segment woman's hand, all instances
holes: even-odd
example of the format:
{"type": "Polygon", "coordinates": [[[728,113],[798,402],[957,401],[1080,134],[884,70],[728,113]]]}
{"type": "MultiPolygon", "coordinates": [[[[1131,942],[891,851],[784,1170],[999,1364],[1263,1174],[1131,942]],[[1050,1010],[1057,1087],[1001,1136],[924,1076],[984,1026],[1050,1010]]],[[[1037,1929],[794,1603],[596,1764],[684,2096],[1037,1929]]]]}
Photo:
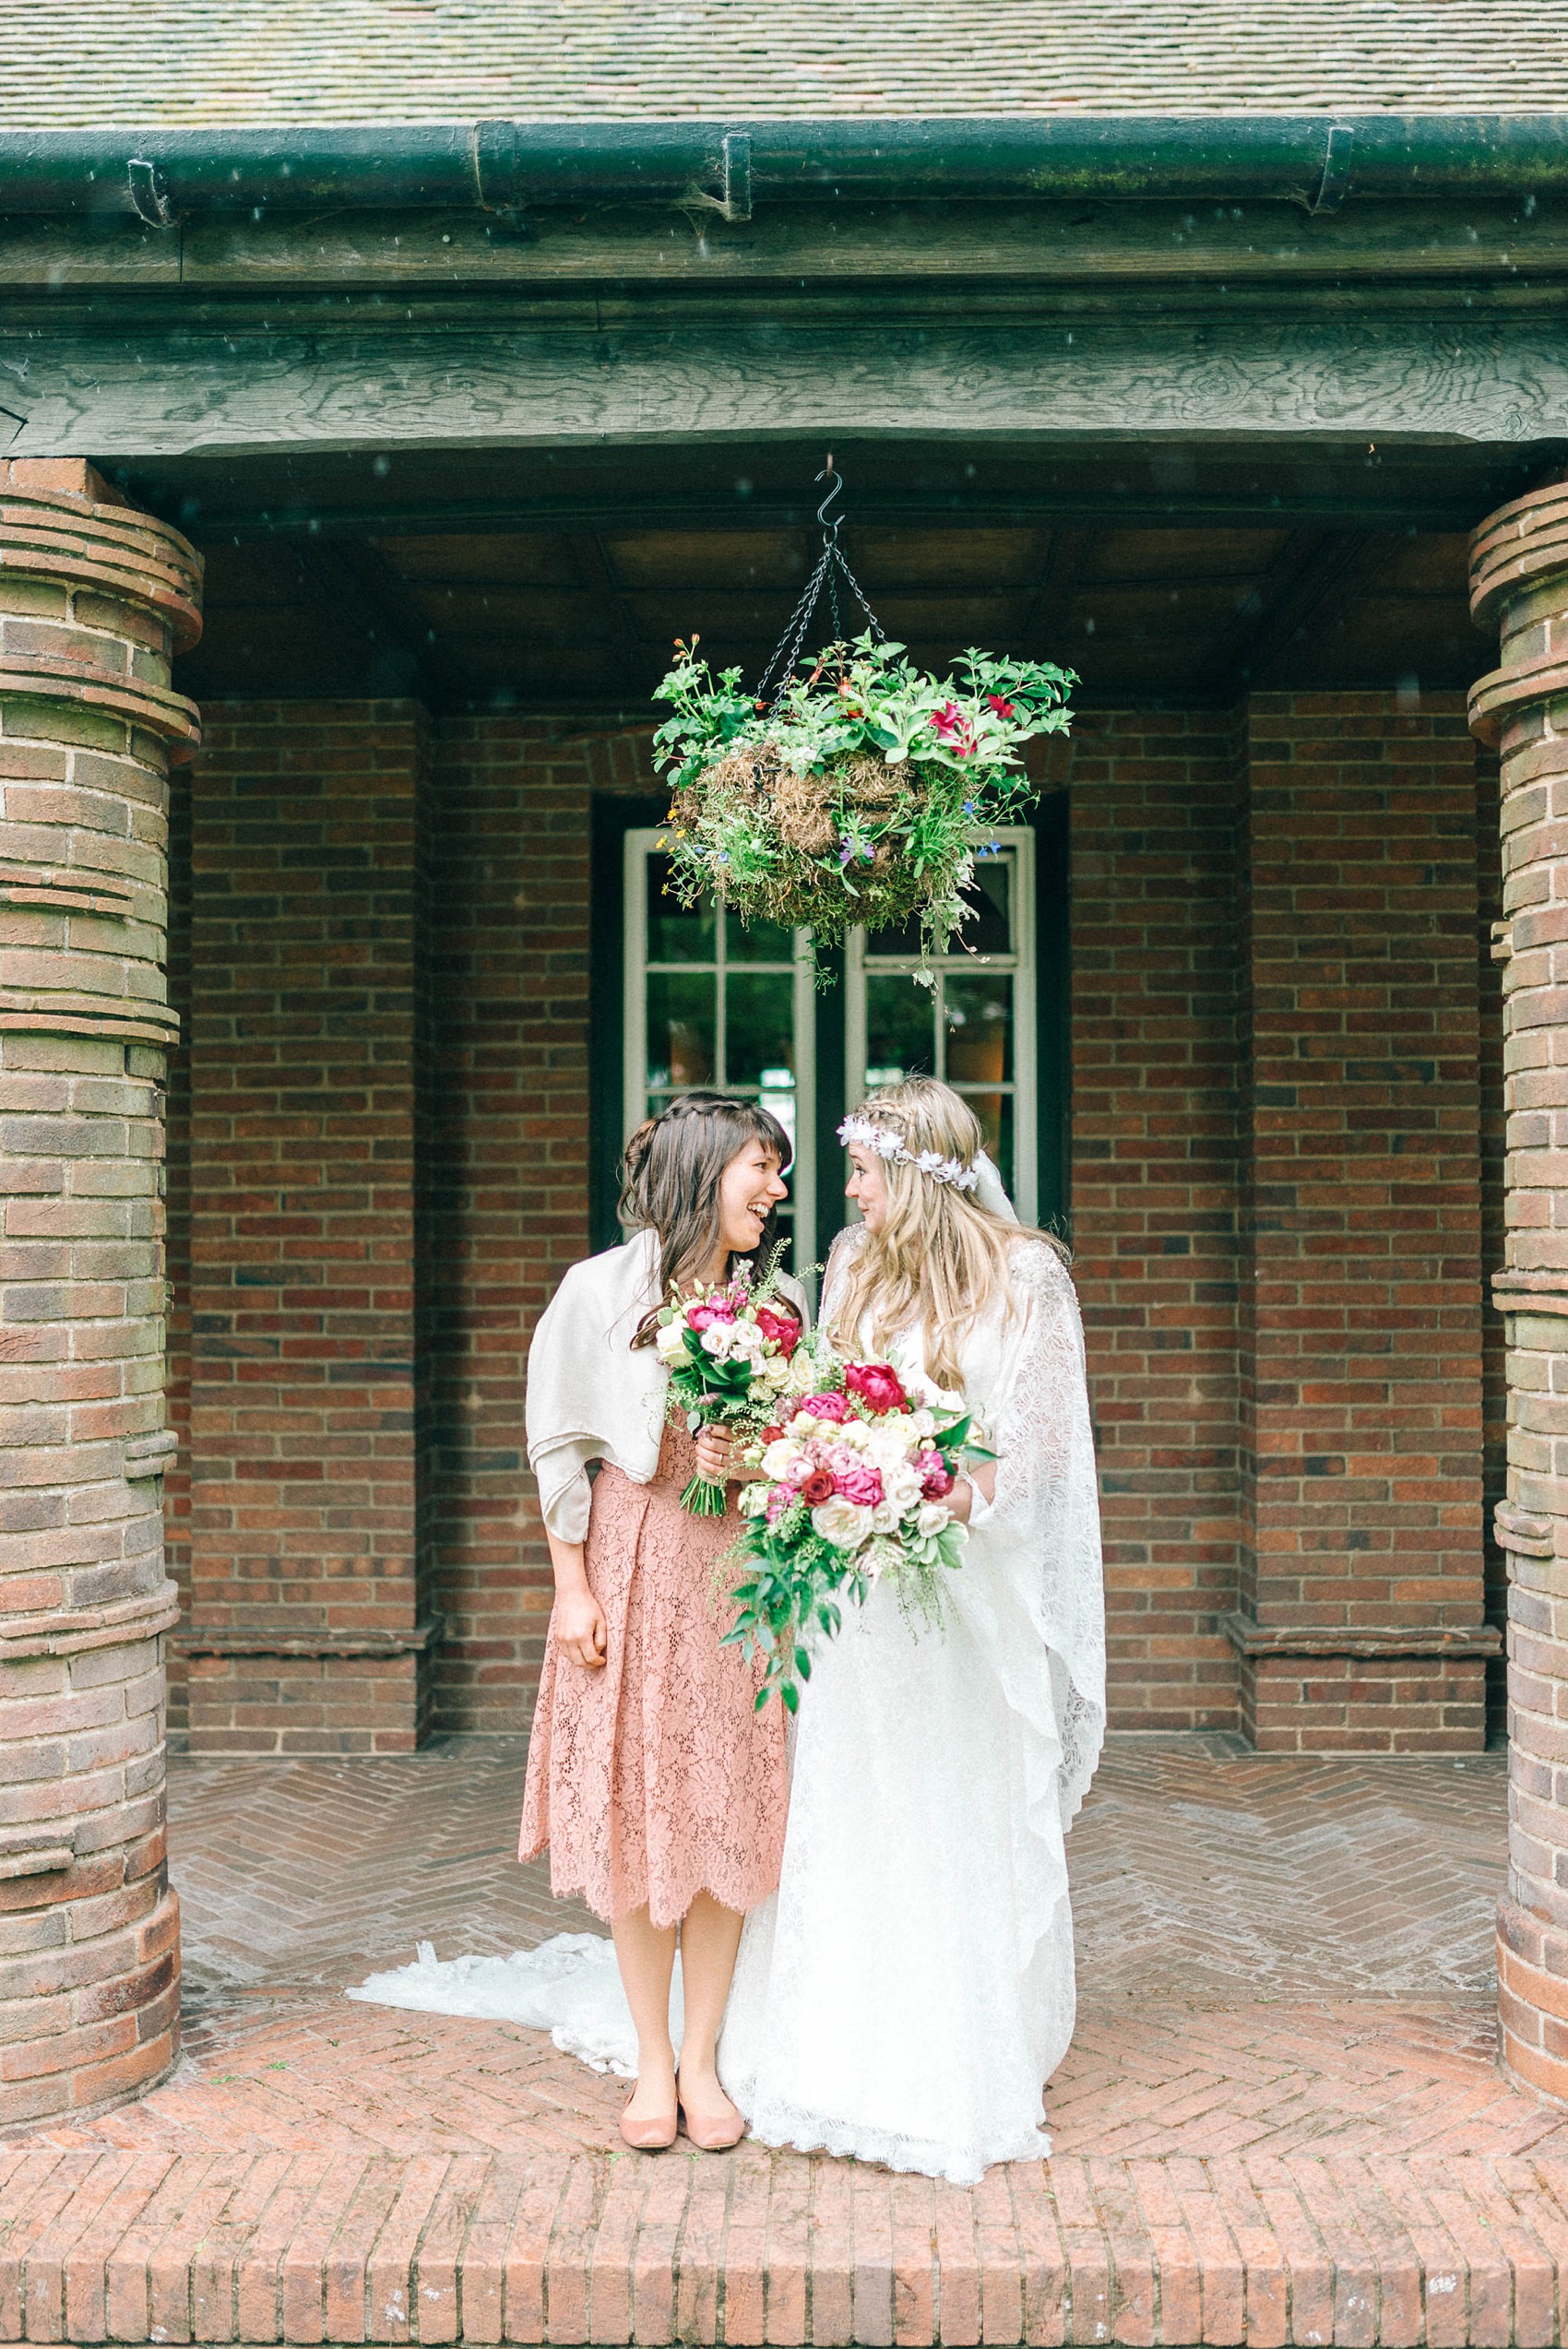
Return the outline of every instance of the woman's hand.
{"type": "Polygon", "coordinates": [[[552,1625],[559,1650],[573,1662],[588,1670],[604,1668],[609,1631],[604,1610],[585,1581],[581,1585],[557,1590],[552,1625]]]}
{"type": "Polygon", "coordinates": [[[959,1477],[948,1497],[948,1506],[951,1514],[958,1523],[969,1524],[977,1492],[987,1504],[994,1498],[995,1462],[988,1462],[977,1467],[972,1474],[967,1473],[959,1477]]]}
{"type": "Polygon", "coordinates": [[[718,1485],[726,1484],[744,1473],[734,1460],[735,1446],[733,1433],[720,1424],[707,1424],[695,1438],[695,1451],[698,1471],[706,1481],[718,1485]]]}

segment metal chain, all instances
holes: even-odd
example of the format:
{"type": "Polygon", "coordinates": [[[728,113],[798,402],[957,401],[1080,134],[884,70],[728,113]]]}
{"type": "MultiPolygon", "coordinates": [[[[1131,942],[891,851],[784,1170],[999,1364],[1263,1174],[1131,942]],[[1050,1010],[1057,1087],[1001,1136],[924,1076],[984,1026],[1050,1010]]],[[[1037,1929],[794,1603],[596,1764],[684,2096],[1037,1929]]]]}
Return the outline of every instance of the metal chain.
{"type": "Polygon", "coordinates": [[[865,615],[871,633],[878,642],[886,642],[885,634],[837,543],[843,516],[830,516],[828,509],[842,492],[843,480],[835,469],[830,451],[825,468],[814,479],[831,483],[815,516],[823,530],[823,550],[783,634],[758,682],[756,700],[776,708],[794,673],[810,620],[826,587],[835,645],[843,641],[838,587],[840,575],[865,615]]]}

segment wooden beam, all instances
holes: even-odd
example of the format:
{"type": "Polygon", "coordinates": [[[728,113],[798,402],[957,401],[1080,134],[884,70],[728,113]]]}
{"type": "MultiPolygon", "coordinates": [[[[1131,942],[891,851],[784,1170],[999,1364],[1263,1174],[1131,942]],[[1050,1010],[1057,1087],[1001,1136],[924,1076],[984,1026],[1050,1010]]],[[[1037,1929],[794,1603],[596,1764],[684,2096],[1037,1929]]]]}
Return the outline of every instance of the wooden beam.
{"type": "Polygon", "coordinates": [[[1335,450],[1364,434],[1383,445],[1509,444],[1568,435],[1568,350],[1559,327],[1535,320],[1352,319],[1266,314],[1206,320],[967,322],[945,314],[861,327],[731,323],[558,330],[434,323],[416,314],[397,323],[358,314],[298,334],[247,324],[15,326],[0,341],[27,420],[11,454],[124,459],[208,453],[378,451],[459,445],[471,449],[566,447],[917,436],[1059,444],[1175,438],[1202,452],[1265,434],[1335,450]]]}
{"type": "Polygon", "coordinates": [[[487,215],[470,211],[203,217],[167,231],[129,218],[0,219],[0,284],[53,286],[182,282],[192,289],[554,284],[570,279],[699,285],[773,279],[977,278],[1063,282],[1219,279],[1230,287],[1286,278],[1303,283],[1476,281],[1568,272],[1568,203],[1550,196],[1528,212],[1518,199],[1357,201],[1336,213],[1312,216],[1291,203],[1042,201],[1038,204],[765,205],[746,222],[639,209],[537,212],[525,239],[487,215]]]}
{"type": "Polygon", "coordinates": [[[653,666],[654,653],[639,629],[636,618],[623,591],[600,533],[577,531],[569,535],[568,543],[584,586],[589,590],[609,623],[607,632],[613,657],[624,666],[632,682],[637,682],[653,666]]]}
{"type": "Polygon", "coordinates": [[[1321,625],[1356,594],[1402,541],[1395,534],[1292,532],[1257,592],[1247,626],[1206,666],[1196,687],[1205,696],[1231,691],[1237,695],[1265,685],[1270,666],[1311,625],[1321,625]]]}
{"type": "Polygon", "coordinates": [[[335,540],[327,544],[296,543],[293,550],[302,566],[335,604],[345,603],[359,618],[370,638],[388,653],[408,680],[400,688],[435,710],[465,698],[471,692],[471,681],[447,658],[404,586],[370,541],[335,540]]]}
{"type": "Polygon", "coordinates": [[[1080,528],[1059,528],[1050,532],[1035,589],[1021,632],[1023,658],[1065,662],[1061,648],[1073,597],[1093,542],[1093,532],[1080,528]]]}

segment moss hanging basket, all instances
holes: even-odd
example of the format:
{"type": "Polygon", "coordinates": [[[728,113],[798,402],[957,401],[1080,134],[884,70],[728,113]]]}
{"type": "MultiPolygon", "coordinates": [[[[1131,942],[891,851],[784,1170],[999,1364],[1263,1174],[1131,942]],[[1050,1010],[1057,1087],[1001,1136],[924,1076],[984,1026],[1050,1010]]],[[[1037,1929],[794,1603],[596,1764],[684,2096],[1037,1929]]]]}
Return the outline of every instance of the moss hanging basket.
{"type": "Polygon", "coordinates": [[[862,924],[874,931],[919,919],[924,958],[948,952],[966,917],[979,836],[1023,813],[1038,795],[1022,770],[1021,748],[1031,737],[1065,731],[1073,672],[1050,664],[1002,658],[970,648],[941,680],[919,669],[878,627],[837,544],[837,524],[825,523],[824,552],[758,693],[745,692],[738,667],[714,676],[693,642],[677,644],[675,664],[655,694],[674,711],[655,734],[655,750],[672,793],[667,838],[672,893],[688,908],[711,896],[750,920],[809,929],[819,950],[862,924]],[[837,623],[837,575],[842,574],[872,624],[850,643],[836,638],[806,668],[798,656],[810,616],[826,585],[837,623]]]}
{"type": "Polygon", "coordinates": [[[976,835],[1019,816],[1036,798],[1017,753],[1031,736],[1065,731],[1072,673],[1045,664],[1000,660],[971,650],[940,682],[911,665],[901,646],[866,636],[825,649],[807,678],[791,680],[772,706],[742,694],[738,670],[714,677],[689,648],[658,691],[677,711],[654,738],[672,785],[667,841],[672,890],[688,906],[711,894],[748,919],[809,928],[819,946],[837,943],[856,924],[879,929],[919,919],[926,955],[946,953],[967,913],[963,894],[974,871],[976,835]]]}

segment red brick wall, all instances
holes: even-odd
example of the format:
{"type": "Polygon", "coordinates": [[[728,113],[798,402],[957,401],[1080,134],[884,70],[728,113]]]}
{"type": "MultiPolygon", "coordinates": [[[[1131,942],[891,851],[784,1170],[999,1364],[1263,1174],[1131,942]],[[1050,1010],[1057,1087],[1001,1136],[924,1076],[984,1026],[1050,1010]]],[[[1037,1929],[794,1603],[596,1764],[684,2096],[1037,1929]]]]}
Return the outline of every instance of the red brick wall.
{"type": "Polygon", "coordinates": [[[589,810],[592,789],[612,780],[618,751],[600,735],[507,718],[456,719],[443,730],[435,780],[440,814],[430,871],[425,955],[428,1050],[421,1156],[422,1544],[447,1633],[434,1666],[437,1716],[446,1726],[511,1732],[526,1726],[550,1608],[550,1572],[523,1446],[526,1353],[530,1329],[565,1268],[587,1251],[589,810]]]}
{"type": "Polygon", "coordinates": [[[189,1459],[177,1505],[188,1513],[190,1742],[197,1750],[348,1751],[403,1750],[419,1733],[414,1506],[413,1338],[415,817],[422,753],[423,717],[407,705],[291,705],[211,706],[190,791],[189,1041],[174,1134],[176,1169],[189,1186],[179,1220],[190,1349],[178,1383],[188,1395],[189,1459]]]}
{"type": "MultiPolygon", "coordinates": [[[[1470,755],[1453,711],[1406,719],[1384,704],[1254,704],[1260,792],[1251,821],[1240,722],[1215,712],[1086,716],[1073,741],[1073,1206],[1104,1486],[1114,1722],[1144,1728],[1240,1726],[1242,1671],[1222,1620],[1239,1608],[1473,1622],[1480,1610],[1477,872],[1491,852],[1470,755]],[[1346,1344],[1367,1318],[1397,1335],[1375,1379],[1348,1378],[1346,1344]],[[1306,1457],[1351,1457],[1355,1477],[1305,1475],[1306,1457]],[[1298,1315],[1330,1299],[1313,1356],[1298,1315]],[[1257,1003],[1261,1039],[1253,1099],[1249,1020],[1257,1003]],[[1399,1053],[1363,1046],[1392,1019],[1399,1053]],[[1434,1347],[1446,1369],[1419,1393],[1434,1347]],[[1253,1492],[1253,1425],[1266,1440],[1253,1492]]],[[[588,1246],[589,811],[595,792],[647,790],[647,762],[633,738],[502,717],[446,721],[422,784],[413,715],[400,706],[278,707],[208,712],[213,747],[196,781],[194,1116],[187,1146],[177,1093],[171,1136],[172,1267],[179,1283],[186,1146],[195,1180],[196,1594],[201,1619],[409,1625],[434,1605],[445,1628],[420,1679],[432,1721],[509,1732],[525,1725],[549,1606],[549,1573],[522,1447],[527,1337],[563,1269],[588,1246]]],[[[209,1659],[208,1729],[292,1743],[306,1733],[348,1746],[408,1735],[416,1719],[412,1658],[209,1659]]],[[[1396,1697],[1438,1712],[1471,1694],[1336,1658],[1295,1673],[1294,1704],[1333,1730],[1351,1701],[1375,1738],[1396,1697]]]]}
{"type": "MultiPolygon", "coordinates": [[[[1482,1610],[1480,1210],[1476,761],[1458,697],[1404,713],[1390,695],[1254,696],[1250,708],[1251,1174],[1256,1407],[1252,1559],[1242,1598],[1268,1630],[1478,1627],[1482,1610]]],[[[1265,1745],[1466,1747],[1482,1737],[1482,1666],[1477,1657],[1271,1657],[1244,1678],[1244,1724],[1265,1745]]]]}
{"type": "Polygon", "coordinates": [[[1072,1195],[1075,1274],[1083,1304],[1101,1477],[1112,1721],[1144,1728],[1234,1727],[1237,1718],[1237,1660],[1219,1621],[1236,1604],[1239,1568],[1238,1111],[1236,836],[1239,745],[1236,723],[1220,712],[1085,717],[1075,729],[1072,767],[1072,1195]]]}

